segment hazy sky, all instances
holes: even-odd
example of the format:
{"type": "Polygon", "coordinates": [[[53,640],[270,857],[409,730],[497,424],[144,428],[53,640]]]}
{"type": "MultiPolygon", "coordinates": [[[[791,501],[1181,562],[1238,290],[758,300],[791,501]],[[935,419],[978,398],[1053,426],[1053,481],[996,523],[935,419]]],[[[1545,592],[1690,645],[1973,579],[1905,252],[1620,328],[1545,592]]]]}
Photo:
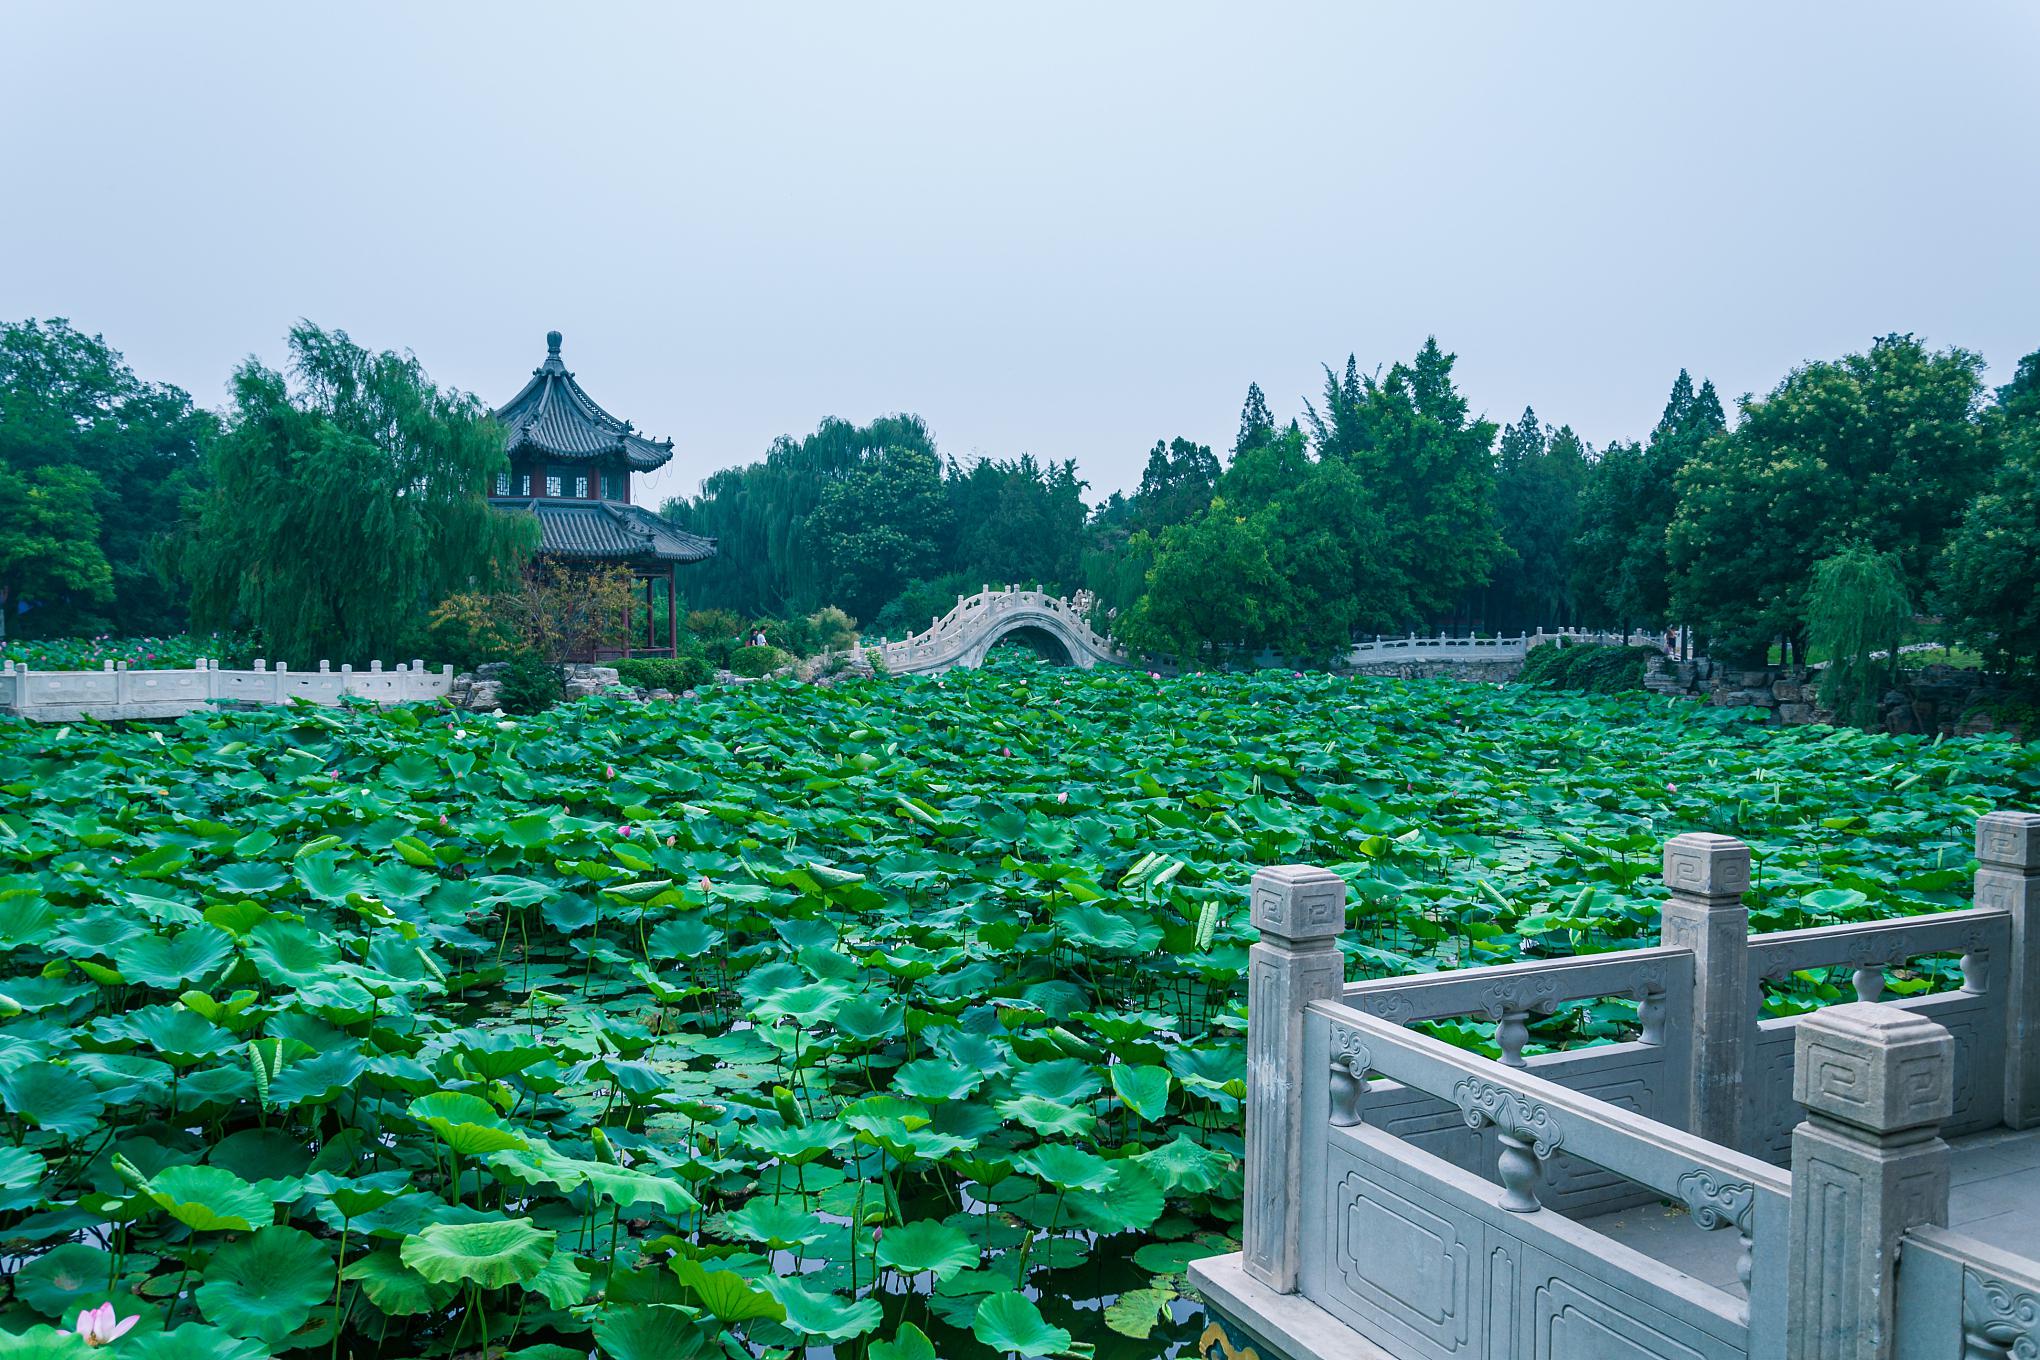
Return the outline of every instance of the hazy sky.
{"type": "Polygon", "coordinates": [[[1527,403],[1597,442],[1646,433],[1682,364],[1733,395],[1770,387],[1794,361],[1839,354],[1895,329],[1982,351],[2000,382],[2040,332],[2040,6],[1998,4],[1026,5],[47,4],[0,0],[0,318],[64,315],[123,349],[136,369],[219,404],[232,366],[251,352],[275,363],[298,316],[418,355],[435,378],[504,401],[540,359],[548,327],[598,401],[679,447],[653,494],[679,492],[825,417],[919,411],[949,453],[1075,457],[1098,493],[1135,482],[1150,443],[1178,433],[1226,447],[1250,379],[1286,419],[1350,351],[1371,369],[1439,336],[1475,409],[1509,420],[1527,403]]]}

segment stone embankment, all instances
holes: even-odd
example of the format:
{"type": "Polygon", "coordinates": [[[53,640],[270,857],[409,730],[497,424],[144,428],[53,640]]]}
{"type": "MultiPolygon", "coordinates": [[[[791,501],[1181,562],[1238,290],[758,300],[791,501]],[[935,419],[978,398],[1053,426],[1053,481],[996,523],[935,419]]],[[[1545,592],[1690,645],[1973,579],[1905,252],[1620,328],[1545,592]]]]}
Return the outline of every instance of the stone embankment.
{"type": "MultiPolygon", "coordinates": [[[[1805,668],[1739,666],[1705,659],[1686,661],[1655,657],[1646,664],[1644,686],[1654,693],[1732,708],[1748,707],[1764,710],[1773,725],[1833,724],[1837,718],[1818,702],[1819,673],[1805,668]]],[[[1937,665],[1901,672],[1900,684],[1886,692],[1879,704],[1879,726],[1894,734],[1972,735],[2017,729],[1999,721],[1978,705],[2001,691],[1996,678],[1974,670],[1937,665]]]]}

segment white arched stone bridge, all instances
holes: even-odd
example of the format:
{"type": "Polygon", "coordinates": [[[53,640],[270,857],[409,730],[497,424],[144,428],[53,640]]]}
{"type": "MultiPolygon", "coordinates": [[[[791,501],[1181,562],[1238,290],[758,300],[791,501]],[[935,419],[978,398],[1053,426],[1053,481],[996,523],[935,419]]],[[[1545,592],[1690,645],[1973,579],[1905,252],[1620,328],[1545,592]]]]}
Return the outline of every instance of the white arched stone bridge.
{"type": "Polygon", "coordinates": [[[929,629],[898,641],[884,639],[866,651],[881,656],[888,671],[894,674],[933,674],[959,666],[971,669],[982,665],[993,646],[1009,639],[1027,645],[1047,659],[1081,669],[1134,663],[1127,649],[1090,628],[1083,596],[1073,600],[1049,596],[1045,592],[1014,587],[998,590],[987,587],[972,596],[961,596],[950,612],[932,621],[929,629]]]}
{"type": "MultiPolygon", "coordinates": [[[[960,596],[950,612],[932,621],[929,629],[897,641],[886,639],[860,649],[867,655],[881,656],[892,674],[935,674],[958,666],[981,667],[993,647],[1009,638],[1027,645],[1049,660],[1087,670],[1100,665],[1146,664],[1113,639],[1095,631],[1089,624],[1090,600],[1086,593],[1067,600],[1016,586],[998,589],[987,586],[975,595],[960,596]]],[[[1494,637],[1437,635],[1431,636],[1378,637],[1353,644],[1342,662],[1355,670],[1415,663],[1522,662],[1533,648],[1545,645],[1624,644],[1665,648],[1665,638],[1650,634],[1541,629],[1533,633],[1494,637]]],[[[1290,663],[1265,653],[1253,664],[1277,668],[1290,663]]]]}

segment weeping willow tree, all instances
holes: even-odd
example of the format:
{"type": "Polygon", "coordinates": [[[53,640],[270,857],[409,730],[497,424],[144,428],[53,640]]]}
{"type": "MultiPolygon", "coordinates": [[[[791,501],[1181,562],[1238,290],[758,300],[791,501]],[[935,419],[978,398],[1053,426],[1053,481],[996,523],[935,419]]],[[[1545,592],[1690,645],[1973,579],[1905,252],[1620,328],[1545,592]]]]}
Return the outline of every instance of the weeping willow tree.
{"type": "Polygon", "coordinates": [[[295,665],[398,657],[417,642],[431,607],[455,592],[493,589],[513,579],[535,545],[537,522],[493,510],[484,499],[488,479],[506,465],[501,432],[476,397],[434,386],[414,356],[364,350],[343,333],[302,322],[290,331],[288,376],[250,359],[235,373],[228,429],[209,452],[211,486],[173,543],[170,564],[191,589],[191,620],[199,629],[254,628],[271,656],[295,665]]]}
{"type": "Polygon", "coordinates": [[[1902,630],[1913,613],[1902,568],[1896,556],[1854,543],[1815,563],[1808,612],[1810,648],[1829,659],[1820,683],[1820,701],[1829,709],[1857,726],[1866,726],[1876,718],[1878,701],[1895,672],[1902,630]]]}
{"type": "Polygon", "coordinates": [[[885,416],[861,426],[836,418],[825,419],[811,436],[777,438],[761,462],[719,472],[705,479],[700,497],[668,501],[660,513],[688,530],[718,539],[718,555],[687,572],[688,603],[695,608],[727,608],[743,614],[799,615],[838,601],[838,566],[825,515],[817,519],[825,499],[868,465],[891,454],[919,454],[931,461],[936,457],[934,439],[919,416],[885,416]]]}

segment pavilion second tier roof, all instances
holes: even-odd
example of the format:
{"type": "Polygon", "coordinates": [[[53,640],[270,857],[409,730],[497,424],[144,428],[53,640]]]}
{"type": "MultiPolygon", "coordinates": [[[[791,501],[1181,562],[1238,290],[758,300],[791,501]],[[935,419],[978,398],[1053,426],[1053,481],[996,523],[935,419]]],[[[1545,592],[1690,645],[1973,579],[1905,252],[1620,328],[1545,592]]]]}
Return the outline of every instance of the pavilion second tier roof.
{"type": "Polygon", "coordinates": [[[621,455],[632,471],[648,471],[664,465],[672,456],[672,440],[652,441],[635,432],[629,422],[610,415],[584,391],[561,360],[561,332],[552,331],[547,334],[548,356],[521,391],[493,413],[505,429],[508,452],[535,451],[549,458],[573,461],[590,461],[621,455]]]}
{"type": "Polygon", "coordinates": [[[498,510],[532,512],[541,524],[540,555],[591,560],[624,561],[652,559],[687,564],[715,556],[716,541],[687,532],[640,506],[610,502],[542,499],[520,500],[492,500],[498,510]]]}

